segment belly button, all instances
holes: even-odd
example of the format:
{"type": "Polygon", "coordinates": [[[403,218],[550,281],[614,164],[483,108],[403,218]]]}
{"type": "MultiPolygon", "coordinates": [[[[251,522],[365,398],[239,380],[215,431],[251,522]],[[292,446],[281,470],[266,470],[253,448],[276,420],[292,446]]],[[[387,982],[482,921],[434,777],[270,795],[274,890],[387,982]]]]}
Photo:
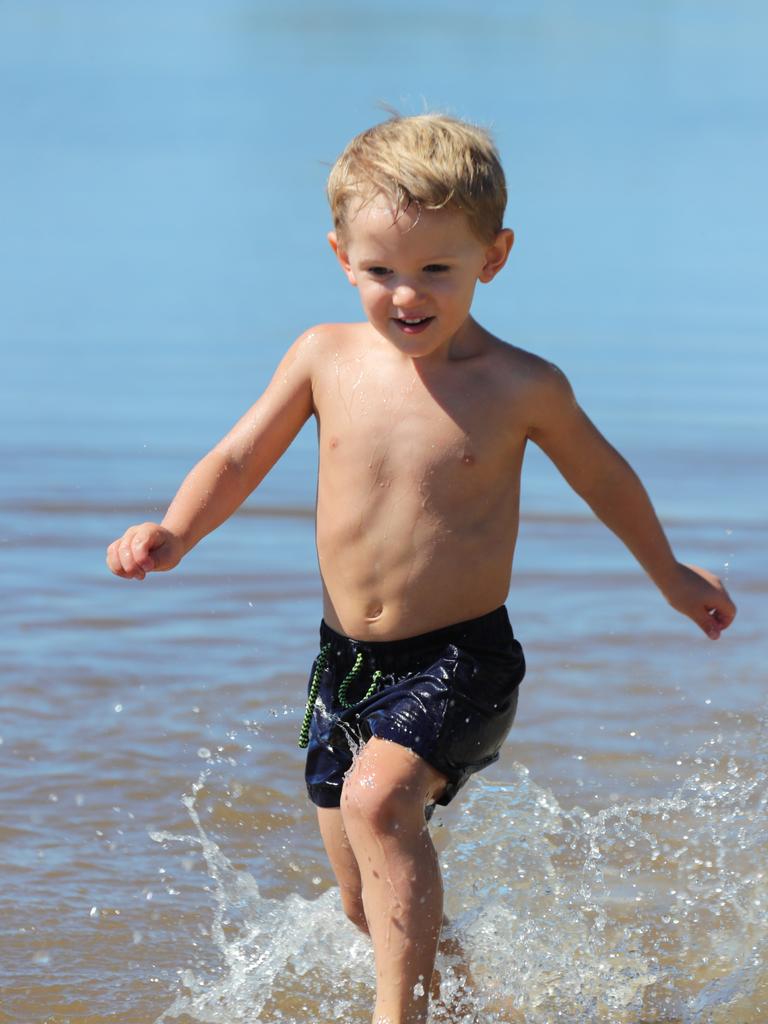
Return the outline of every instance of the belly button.
{"type": "Polygon", "coordinates": [[[383,611],[383,607],[381,604],[377,604],[370,608],[366,616],[367,620],[374,620],[378,619],[381,615],[383,611]]]}

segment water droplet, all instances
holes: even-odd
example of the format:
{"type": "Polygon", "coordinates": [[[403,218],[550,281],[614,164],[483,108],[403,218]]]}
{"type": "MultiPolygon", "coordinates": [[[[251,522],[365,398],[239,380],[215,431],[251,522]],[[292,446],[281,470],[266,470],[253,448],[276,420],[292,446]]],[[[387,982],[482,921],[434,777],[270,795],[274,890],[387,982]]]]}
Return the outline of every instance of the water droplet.
{"type": "Polygon", "coordinates": [[[197,752],[197,756],[203,759],[207,759],[211,758],[212,754],[210,750],[206,747],[200,747],[197,752]]]}
{"type": "Polygon", "coordinates": [[[121,704],[116,704],[114,707],[114,711],[117,713],[121,713],[123,710],[123,705],[121,704]]]}

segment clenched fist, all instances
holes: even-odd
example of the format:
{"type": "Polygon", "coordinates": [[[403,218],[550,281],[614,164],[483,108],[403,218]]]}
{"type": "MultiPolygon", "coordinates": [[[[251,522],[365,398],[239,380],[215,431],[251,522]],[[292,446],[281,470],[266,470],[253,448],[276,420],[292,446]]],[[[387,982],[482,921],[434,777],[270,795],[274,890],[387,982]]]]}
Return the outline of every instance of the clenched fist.
{"type": "Polygon", "coordinates": [[[144,579],[148,572],[170,570],[177,565],[185,553],[184,546],[180,538],[159,524],[147,522],[128,528],[122,536],[108,546],[106,558],[108,567],[116,575],[126,579],[144,579]]]}

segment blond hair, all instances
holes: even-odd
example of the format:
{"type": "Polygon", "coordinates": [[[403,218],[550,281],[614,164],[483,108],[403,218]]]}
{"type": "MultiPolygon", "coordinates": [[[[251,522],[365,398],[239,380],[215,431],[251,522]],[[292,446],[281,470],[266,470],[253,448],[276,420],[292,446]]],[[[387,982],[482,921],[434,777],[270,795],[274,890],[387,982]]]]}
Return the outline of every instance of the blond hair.
{"type": "Polygon", "coordinates": [[[483,241],[491,241],[501,231],[507,196],[505,178],[497,150],[489,133],[481,128],[439,113],[407,117],[395,116],[361,133],[352,139],[334,165],[328,179],[327,192],[336,231],[342,236],[353,199],[365,203],[380,195],[390,202],[396,217],[413,203],[431,211],[451,206],[464,212],[474,233],[483,241]]]}

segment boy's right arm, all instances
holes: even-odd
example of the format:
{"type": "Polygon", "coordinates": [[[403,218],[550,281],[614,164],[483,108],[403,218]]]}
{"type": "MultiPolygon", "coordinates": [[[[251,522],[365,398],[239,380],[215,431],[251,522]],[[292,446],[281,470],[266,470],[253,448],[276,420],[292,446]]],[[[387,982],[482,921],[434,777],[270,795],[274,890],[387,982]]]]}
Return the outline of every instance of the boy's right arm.
{"type": "Polygon", "coordinates": [[[256,487],[284,452],[313,411],[312,382],[312,365],[316,336],[322,328],[301,336],[286,353],[264,393],[232,429],[190,472],[176,494],[161,524],[147,522],[131,527],[107,548],[107,565],[115,575],[129,579],[143,579],[148,572],[171,570],[196,543],[228,518],[256,487]]]}

